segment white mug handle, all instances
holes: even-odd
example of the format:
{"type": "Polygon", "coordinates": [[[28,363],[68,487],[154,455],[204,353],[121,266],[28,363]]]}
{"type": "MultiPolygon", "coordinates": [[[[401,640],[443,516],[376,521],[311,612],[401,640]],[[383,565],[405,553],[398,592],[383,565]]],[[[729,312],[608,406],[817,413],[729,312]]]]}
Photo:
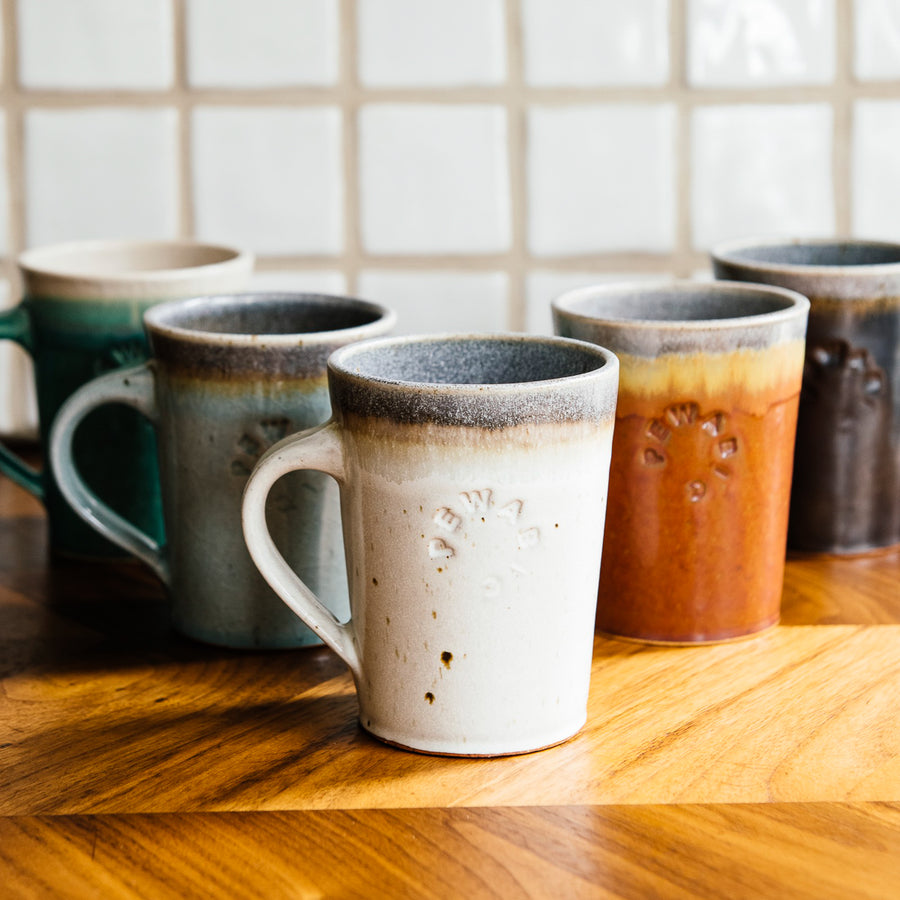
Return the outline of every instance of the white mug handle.
{"type": "Polygon", "coordinates": [[[250,476],[244,490],[242,512],[244,538],[251,557],[265,580],[286,605],[343,659],[357,680],[361,672],[352,620],[341,624],[291,568],[278,550],[268,530],[265,511],[267,497],[274,484],[287,473],[300,469],[318,470],[333,477],[342,489],[345,477],[343,446],[340,426],[333,419],[323,425],[288,437],[273,446],[261,457],[250,476]]]}

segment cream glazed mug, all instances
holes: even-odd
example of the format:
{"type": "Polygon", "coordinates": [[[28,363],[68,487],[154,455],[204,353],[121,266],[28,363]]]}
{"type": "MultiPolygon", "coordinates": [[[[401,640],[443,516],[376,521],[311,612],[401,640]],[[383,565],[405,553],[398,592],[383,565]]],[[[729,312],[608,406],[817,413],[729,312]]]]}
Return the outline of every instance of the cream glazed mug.
{"type": "Polygon", "coordinates": [[[511,335],[434,335],[366,341],[334,352],[327,363],[333,415],[326,425],[284,439],[261,458],[247,484],[243,504],[244,534],[250,554],[273,590],[348,664],[356,684],[361,727],[384,741],[420,752],[467,756],[496,756],[534,751],[562,742],[578,732],[586,720],[595,613],[618,376],[617,357],[596,345],[564,338],[511,335]],[[339,622],[285,562],[267,530],[264,511],[268,492],[282,476],[299,469],[321,470],[339,483],[350,600],[350,620],[339,622]]]}

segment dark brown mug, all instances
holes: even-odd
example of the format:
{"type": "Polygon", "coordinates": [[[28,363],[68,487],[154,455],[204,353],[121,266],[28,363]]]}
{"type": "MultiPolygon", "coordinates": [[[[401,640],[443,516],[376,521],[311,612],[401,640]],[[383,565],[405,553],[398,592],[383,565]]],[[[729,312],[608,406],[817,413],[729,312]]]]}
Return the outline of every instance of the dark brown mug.
{"type": "Polygon", "coordinates": [[[816,553],[855,554],[900,544],[900,244],[858,240],[815,240],[755,239],[720,244],[711,253],[717,278],[782,286],[802,293],[811,300],[802,391],[799,409],[788,540],[791,550],[816,553]]]}

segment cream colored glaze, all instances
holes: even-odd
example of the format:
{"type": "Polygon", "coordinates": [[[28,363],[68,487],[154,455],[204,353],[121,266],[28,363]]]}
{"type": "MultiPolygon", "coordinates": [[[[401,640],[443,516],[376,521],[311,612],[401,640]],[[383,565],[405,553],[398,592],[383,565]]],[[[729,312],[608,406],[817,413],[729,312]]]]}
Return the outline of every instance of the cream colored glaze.
{"type": "Polygon", "coordinates": [[[757,350],[745,349],[724,353],[670,354],[647,358],[620,353],[619,414],[623,414],[620,406],[627,399],[630,413],[656,415],[660,397],[689,399],[705,407],[715,406],[715,399],[724,395],[732,399],[736,407],[751,415],[763,415],[771,404],[773,396],[781,398],[799,390],[805,347],[805,341],[795,340],[774,347],[757,350]]]}
{"type": "Polygon", "coordinates": [[[346,544],[350,561],[351,606],[363,674],[358,685],[361,723],[370,731],[395,742],[425,750],[484,753],[534,749],[572,736],[584,722],[609,457],[594,448],[611,439],[612,428],[583,428],[593,441],[554,441],[554,427],[532,429],[521,443],[502,433],[482,435],[480,450],[469,429],[450,429],[460,440],[441,444],[394,441],[382,446],[369,434],[347,434],[356,471],[348,479],[343,502],[346,544]]]}

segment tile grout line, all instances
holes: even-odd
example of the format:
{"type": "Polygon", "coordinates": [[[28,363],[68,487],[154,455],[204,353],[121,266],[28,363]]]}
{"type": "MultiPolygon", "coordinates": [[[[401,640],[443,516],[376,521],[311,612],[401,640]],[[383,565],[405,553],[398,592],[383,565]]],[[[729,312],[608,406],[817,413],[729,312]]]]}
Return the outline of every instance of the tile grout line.
{"type": "Polygon", "coordinates": [[[836,3],[835,79],[824,85],[699,89],[688,86],[686,69],[688,30],[686,0],[671,0],[669,28],[669,77],[663,85],[648,87],[534,88],[524,81],[521,0],[504,0],[506,76],[502,85],[465,88],[368,88],[360,85],[357,72],[359,35],[357,0],[339,0],[339,69],[337,82],[332,86],[255,89],[193,89],[188,82],[188,45],[186,0],[172,0],[173,82],[168,90],[131,91],[121,90],[23,90],[18,82],[17,13],[15,0],[3,0],[3,83],[0,89],[6,120],[9,253],[0,261],[2,274],[16,283],[15,257],[27,241],[25,119],[29,110],[125,106],[132,109],[150,106],[174,108],[177,118],[176,210],[178,234],[191,237],[195,230],[192,150],[192,111],[199,105],[229,105],[247,108],[271,106],[329,106],[338,109],[342,123],[343,250],[332,256],[293,254],[260,257],[260,269],[288,268],[297,271],[324,268],[343,272],[350,292],[356,292],[362,268],[378,269],[503,271],[508,281],[507,312],[510,328],[524,326],[526,277],[534,270],[615,272],[628,270],[667,271],[683,278],[705,262],[705,251],[693,248],[691,188],[692,114],[697,107],[716,105],[824,103],[834,112],[832,177],[836,234],[846,234],[852,231],[852,153],[853,105],[856,99],[899,99],[897,82],[856,82],[853,78],[852,10],[848,4],[836,3]],[[387,102],[445,104],[477,103],[495,105],[506,111],[510,239],[508,251],[490,254],[421,254],[373,255],[366,253],[361,234],[362,193],[359,178],[360,140],[358,114],[363,105],[387,102]],[[675,106],[675,235],[672,250],[661,253],[617,252],[535,257],[528,249],[527,121],[532,105],[671,103],[675,106]]]}

